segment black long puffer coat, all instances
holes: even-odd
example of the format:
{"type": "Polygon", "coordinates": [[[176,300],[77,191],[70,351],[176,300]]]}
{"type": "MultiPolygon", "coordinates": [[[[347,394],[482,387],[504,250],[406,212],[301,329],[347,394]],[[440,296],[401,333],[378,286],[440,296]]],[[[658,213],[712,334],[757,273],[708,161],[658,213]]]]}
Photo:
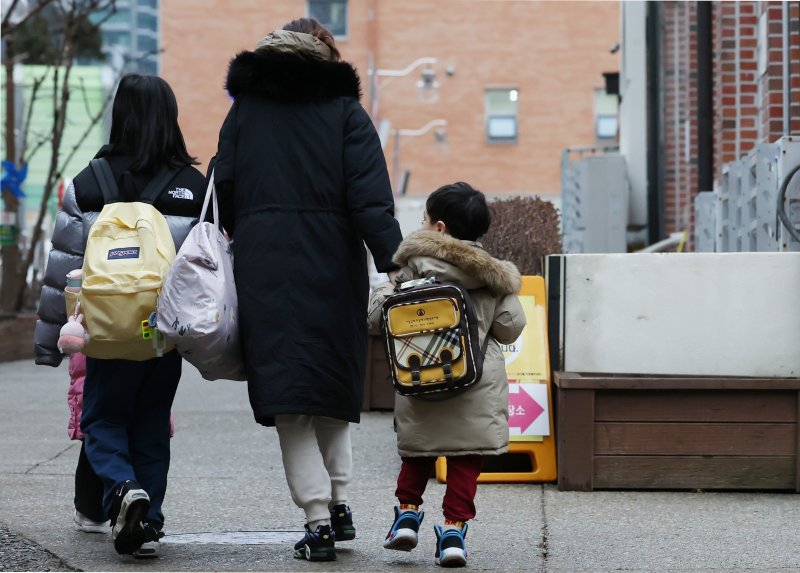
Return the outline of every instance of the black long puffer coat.
{"type": "Polygon", "coordinates": [[[321,415],[352,422],[359,422],[367,346],[368,275],[365,242],[381,273],[396,269],[391,257],[401,241],[385,160],[375,128],[359,101],[359,78],[350,63],[323,60],[301,42],[295,45],[238,54],[230,64],[226,87],[235,100],[221,129],[215,172],[224,227],[234,232],[235,277],[239,299],[241,337],[248,379],[249,397],[257,422],[273,426],[275,414],[321,415]]]}

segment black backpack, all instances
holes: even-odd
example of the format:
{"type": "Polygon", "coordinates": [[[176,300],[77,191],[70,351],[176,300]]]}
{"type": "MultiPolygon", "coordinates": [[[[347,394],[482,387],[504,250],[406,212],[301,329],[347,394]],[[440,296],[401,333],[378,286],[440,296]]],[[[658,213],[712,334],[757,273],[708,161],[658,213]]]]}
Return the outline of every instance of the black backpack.
{"type": "Polygon", "coordinates": [[[481,378],[485,353],[488,345],[489,334],[482,346],[479,340],[478,323],[473,303],[467,290],[455,283],[440,283],[433,278],[404,282],[384,303],[382,309],[382,323],[391,375],[397,393],[410,396],[445,396],[466,390],[481,378]]]}

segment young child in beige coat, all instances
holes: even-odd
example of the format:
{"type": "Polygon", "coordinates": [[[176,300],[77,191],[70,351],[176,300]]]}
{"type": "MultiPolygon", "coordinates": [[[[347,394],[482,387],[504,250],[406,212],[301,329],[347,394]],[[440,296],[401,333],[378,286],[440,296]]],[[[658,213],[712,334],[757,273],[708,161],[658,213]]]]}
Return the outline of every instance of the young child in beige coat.
{"type": "MultiPolygon", "coordinates": [[[[521,281],[519,272],[512,263],[492,258],[477,241],[490,227],[490,216],[484,195],[464,182],[441,187],[428,197],[421,230],[404,239],[393,259],[402,267],[397,281],[434,277],[442,282],[456,282],[468,290],[476,311],[481,342],[489,337],[481,379],[467,391],[442,400],[430,401],[414,397],[396,395],[395,415],[398,449],[402,463],[395,494],[398,499],[394,522],[384,542],[384,548],[409,551],[417,545],[419,527],[425,514],[420,509],[423,493],[438,456],[447,456],[448,477],[446,493],[443,502],[444,526],[434,526],[436,537],[435,563],[444,566],[464,566],[467,559],[465,540],[467,521],[475,516],[474,499],[484,456],[506,453],[508,449],[508,384],[501,344],[510,344],[518,338],[525,325],[524,313],[517,295],[521,281]]],[[[394,283],[386,283],[376,288],[371,297],[369,311],[369,325],[372,334],[380,334],[381,305],[394,291],[394,283]]]]}

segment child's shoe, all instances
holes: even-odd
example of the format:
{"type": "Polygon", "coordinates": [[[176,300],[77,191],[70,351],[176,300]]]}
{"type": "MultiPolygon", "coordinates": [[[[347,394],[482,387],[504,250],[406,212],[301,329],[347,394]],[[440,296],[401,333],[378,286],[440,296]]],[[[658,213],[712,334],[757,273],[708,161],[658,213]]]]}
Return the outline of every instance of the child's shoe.
{"type": "Polygon", "coordinates": [[[140,548],[133,552],[133,558],[146,559],[158,558],[160,551],[160,539],[164,536],[164,532],[151,523],[147,522],[142,524],[143,530],[143,543],[140,548]]]}
{"type": "Polygon", "coordinates": [[[101,522],[91,520],[76,509],[75,511],[74,520],[79,530],[89,533],[105,533],[109,530],[110,523],[109,521],[101,522]]]}
{"type": "Polygon", "coordinates": [[[409,509],[401,510],[399,506],[394,506],[395,519],[393,524],[383,543],[383,547],[389,549],[403,551],[410,551],[418,544],[418,531],[424,517],[424,511],[421,511],[409,509]]]}
{"type": "Polygon", "coordinates": [[[434,530],[436,535],[437,540],[435,556],[435,564],[444,567],[461,567],[466,565],[468,555],[466,550],[465,539],[468,527],[465,523],[463,526],[457,528],[451,527],[434,526],[434,530]]]}
{"type": "Polygon", "coordinates": [[[330,509],[331,521],[331,527],[333,531],[336,542],[353,540],[356,536],[356,532],[352,518],[352,513],[349,507],[344,504],[339,504],[330,509]]]}
{"type": "Polygon", "coordinates": [[[144,542],[144,531],[142,522],[148,511],[150,502],[148,494],[134,480],[129,480],[122,483],[117,489],[112,503],[111,516],[112,534],[115,550],[120,554],[132,554],[141,547],[144,542]]]}
{"type": "Polygon", "coordinates": [[[305,559],[311,561],[331,561],[336,559],[334,539],[334,534],[329,525],[320,525],[312,532],[306,523],[305,528],[306,532],[304,537],[294,545],[294,557],[298,559],[305,559]]]}

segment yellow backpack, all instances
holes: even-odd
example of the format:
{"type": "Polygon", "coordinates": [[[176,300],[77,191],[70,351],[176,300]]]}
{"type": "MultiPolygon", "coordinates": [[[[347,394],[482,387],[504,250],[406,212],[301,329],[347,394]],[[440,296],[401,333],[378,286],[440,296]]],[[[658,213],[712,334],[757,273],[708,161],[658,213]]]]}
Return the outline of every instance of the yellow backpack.
{"type": "Polygon", "coordinates": [[[176,255],[174,242],[166,219],[152,204],[180,169],[162,169],[145,188],[136,202],[120,202],[118,189],[108,162],[103,158],[92,160],[90,165],[102,191],[105,204],[89,233],[84,257],[81,288],[78,297],[90,338],[84,353],[92,358],[144,360],[160,356],[163,351],[171,349],[155,327],[155,312],[162,284],[176,255]]]}

